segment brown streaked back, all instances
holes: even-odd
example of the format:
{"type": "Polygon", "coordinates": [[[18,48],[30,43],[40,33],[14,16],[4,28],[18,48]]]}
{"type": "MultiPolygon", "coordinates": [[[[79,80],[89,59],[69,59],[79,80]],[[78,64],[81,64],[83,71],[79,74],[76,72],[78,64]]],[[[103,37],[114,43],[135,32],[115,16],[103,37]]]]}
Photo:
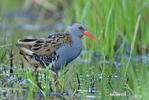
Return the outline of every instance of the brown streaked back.
{"type": "MultiPolygon", "coordinates": [[[[72,44],[73,40],[72,42],[72,37],[69,35],[71,34],[69,34],[65,32],[66,33],[62,33],[52,34],[45,38],[33,39],[22,39],[18,40],[18,44],[17,45],[20,50],[21,50],[23,49],[21,48],[25,48],[32,51],[33,52],[38,55],[49,55],[49,56],[59,48],[60,48],[61,44],[65,42],[65,43],[72,44]]],[[[20,51],[22,52],[24,51],[20,51]]]]}

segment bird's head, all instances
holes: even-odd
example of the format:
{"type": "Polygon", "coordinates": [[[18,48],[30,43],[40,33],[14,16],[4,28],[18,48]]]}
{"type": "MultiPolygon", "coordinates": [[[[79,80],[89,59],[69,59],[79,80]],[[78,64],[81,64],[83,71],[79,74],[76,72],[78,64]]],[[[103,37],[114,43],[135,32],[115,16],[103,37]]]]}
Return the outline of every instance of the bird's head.
{"type": "Polygon", "coordinates": [[[83,35],[86,35],[96,40],[98,39],[89,32],[88,31],[84,24],[79,23],[75,23],[73,24],[71,25],[73,26],[68,27],[67,30],[69,33],[73,35],[81,38],[83,35]]]}

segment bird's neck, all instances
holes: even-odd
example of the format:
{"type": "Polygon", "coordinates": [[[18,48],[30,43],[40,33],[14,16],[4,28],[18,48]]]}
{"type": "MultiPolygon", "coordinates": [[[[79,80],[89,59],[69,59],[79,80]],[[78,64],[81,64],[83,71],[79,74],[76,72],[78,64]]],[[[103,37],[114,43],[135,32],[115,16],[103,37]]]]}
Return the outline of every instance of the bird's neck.
{"type": "Polygon", "coordinates": [[[72,46],[77,49],[81,51],[83,46],[82,39],[78,37],[74,36],[72,36],[72,40],[73,42],[72,46]]]}
{"type": "Polygon", "coordinates": [[[82,41],[81,37],[75,36],[77,35],[69,31],[66,31],[66,34],[70,34],[69,35],[72,39],[72,43],[73,45],[78,47],[82,47],[82,41]]]}

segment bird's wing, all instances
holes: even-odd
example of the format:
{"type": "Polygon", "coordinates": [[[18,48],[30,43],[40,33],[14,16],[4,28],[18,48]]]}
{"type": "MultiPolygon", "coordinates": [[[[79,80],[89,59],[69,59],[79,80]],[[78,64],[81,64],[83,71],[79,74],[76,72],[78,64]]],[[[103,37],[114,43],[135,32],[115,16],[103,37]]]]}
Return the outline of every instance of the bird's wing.
{"type": "Polygon", "coordinates": [[[38,55],[44,55],[49,56],[59,48],[60,48],[61,44],[64,43],[72,44],[72,40],[71,36],[67,33],[55,33],[57,34],[52,34],[45,38],[35,39],[22,39],[18,40],[18,44],[17,45],[21,52],[23,54],[27,53],[27,52],[31,54],[34,53],[38,55]]]}

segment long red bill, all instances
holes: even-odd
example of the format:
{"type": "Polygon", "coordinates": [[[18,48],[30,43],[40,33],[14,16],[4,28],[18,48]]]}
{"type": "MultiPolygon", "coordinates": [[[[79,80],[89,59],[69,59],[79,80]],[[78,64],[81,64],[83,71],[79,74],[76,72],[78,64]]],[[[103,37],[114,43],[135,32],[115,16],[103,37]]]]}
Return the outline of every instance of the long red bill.
{"type": "Polygon", "coordinates": [[[84,35],[86,35],[96,40],[97,40],[97,38],[87,31],[84,31],[84,35]]]}

